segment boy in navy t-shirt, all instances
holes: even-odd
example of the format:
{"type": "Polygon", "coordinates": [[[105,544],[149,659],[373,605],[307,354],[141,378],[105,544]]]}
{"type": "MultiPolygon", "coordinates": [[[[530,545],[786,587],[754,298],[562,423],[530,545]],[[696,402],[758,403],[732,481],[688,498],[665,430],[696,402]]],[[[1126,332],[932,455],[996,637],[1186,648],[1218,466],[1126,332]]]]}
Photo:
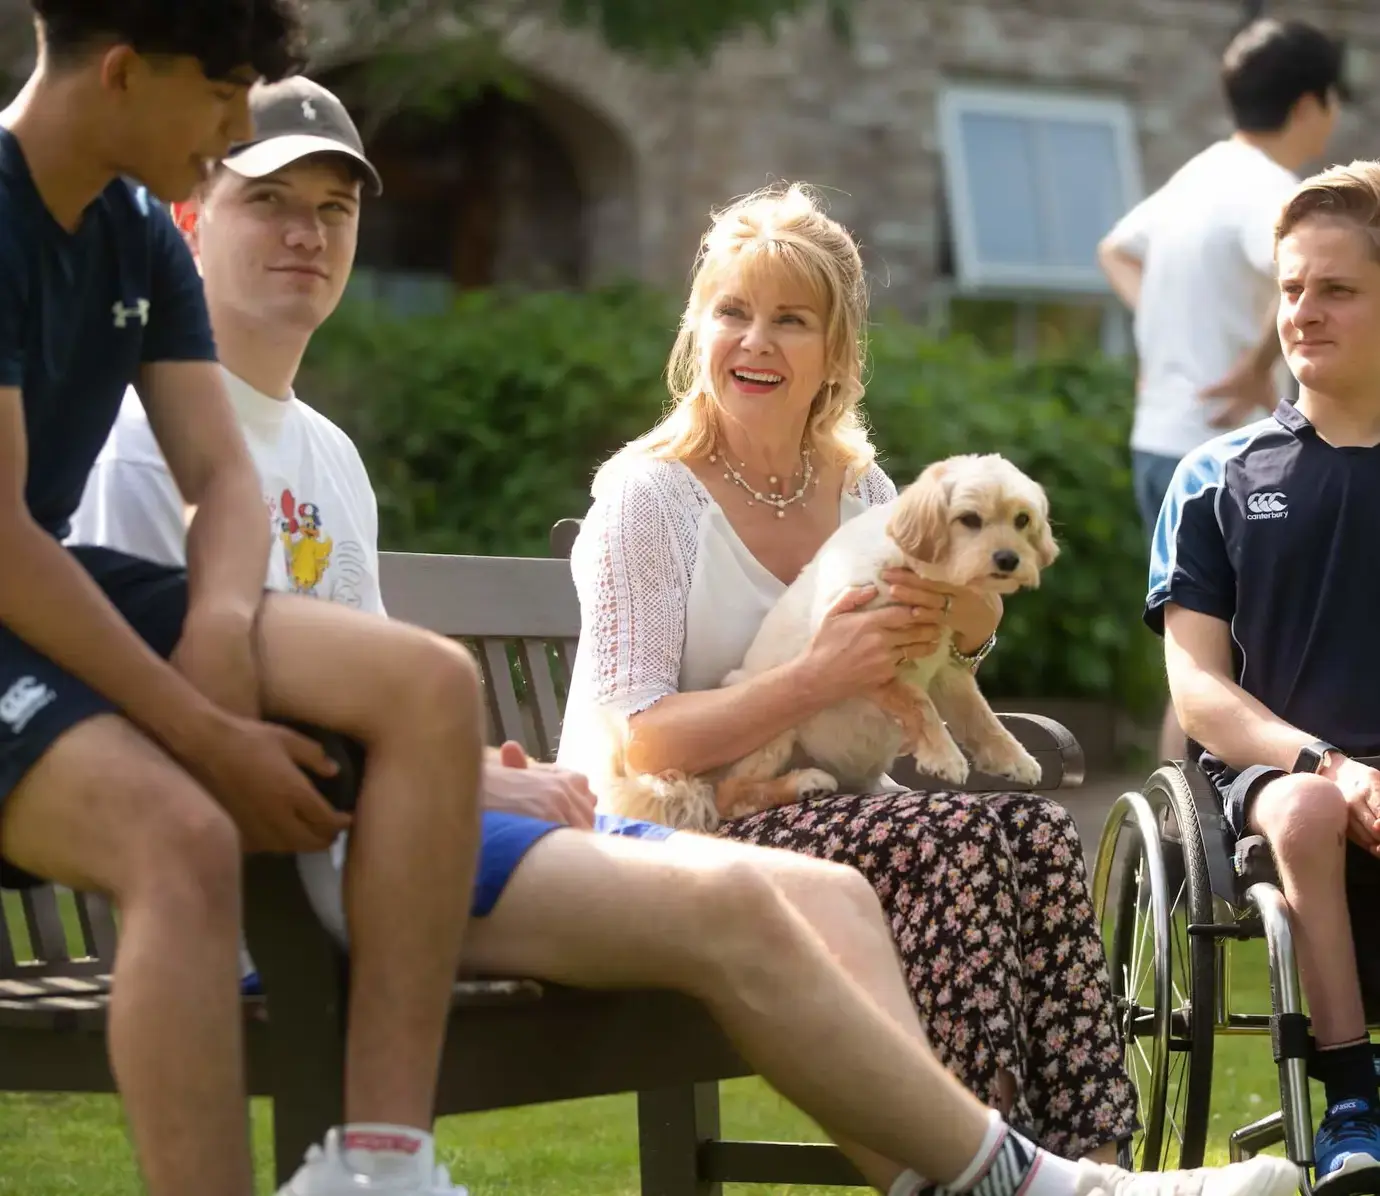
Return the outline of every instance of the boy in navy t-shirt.
{"type": "Polygon", "coordinates": [[[1262,833],[1270,841],[1288,903],[1329,1106],[1314,1143],[1318,1178],[1380,1166],[1380,1107],[1361,997],[1348,898],[1364,917],[1374,917],[1380,864],[1380,773],[1354,759],[1380,753],[1380,634],[1372,585],[1363,576],[1376,549],[1380,478],[1380,163],[1366,162],[1331,170],[1304,182],[1285,204],[1275,232],[1280,298],[1278,329],[1286,358],[1301,387],[1297,404],[1282,403],[1271,417],[1205,444],[1179,464],[1156,527],[1146,619],[1165,636],[1168,676],[1176,708],[1237,834],[1262,833]]]}
{"type": "Polygon", "coordinates": [[[301,17],[293,0],[33,0],[40,53],[32,78],[0,118],[0,861],[0,884],[23,885],[42,879],[113,895],[123,922],[109,1021],[110,1052],[148,1191],[155,1196],[249,1196],[254,1185],[247,1141],[238,973],[241,850],[317,851],[350,825],[351,1009],[344,1132],[300,1173],[291,1190],[313,1196],[372,1191],[349,1173],[389,1175],[390,1193],[456,1193],[432,1157],[431,1126],[436,1070],[467,918],[477,841],[481,722],[476,668],[461,649],[406,625],[293,595],[262,595],[269,545],[258,480],[223,387],[197,270],[164,205],[187,197],[232,147],[254,142],[247,95],[257,79],[280,79],[301,67],[301,17]],[[106,549],[68,549],[60,542],[128,386],[135,386],[183,496],[194,509],[184,572],[106,549]],[[366,744],[369,759],[353,820],[326,804],[310,777],[334,769],[320,744],[271,719],[325,727],[366,744]]]}

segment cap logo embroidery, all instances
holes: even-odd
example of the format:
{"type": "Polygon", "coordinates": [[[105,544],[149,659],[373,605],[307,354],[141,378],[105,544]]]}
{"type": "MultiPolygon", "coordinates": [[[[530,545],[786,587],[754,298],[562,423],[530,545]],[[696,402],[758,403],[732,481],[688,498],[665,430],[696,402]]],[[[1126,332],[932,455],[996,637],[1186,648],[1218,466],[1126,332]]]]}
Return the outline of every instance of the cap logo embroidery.
{"type": "Polygon", "coordinates": [[[317,113],[310,98],[304,98],[301,103],[302,112],[306,119],[314,121],[317,117],[317,113]]]}

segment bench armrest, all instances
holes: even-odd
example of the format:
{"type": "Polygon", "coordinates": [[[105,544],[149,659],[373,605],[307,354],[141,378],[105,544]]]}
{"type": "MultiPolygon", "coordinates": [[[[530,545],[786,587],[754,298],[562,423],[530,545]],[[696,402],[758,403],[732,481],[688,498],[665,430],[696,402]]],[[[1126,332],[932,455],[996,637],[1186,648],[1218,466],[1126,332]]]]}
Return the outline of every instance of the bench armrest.
{"type": "MultiPolygon", "coordinates": [[[[1073,734],[1057,721],[1041,715],[1022,713],[1003,713],[998,715],[999,720],[1036,759],[1042,767],[1042,779],[1033,787],[1037,792],[1078,787],[1083,783],[1085,772],[1084,753],[1073,734]]],[[[896,757],[888,772],[893,780],[909,789],[939,789],[949,787],[946,783],[920,773],[911,756],[896,757]]],[[[973,772],[964,788],[967,792],[1003,792],[1024,788],[1009,780],[973,772]]]]}

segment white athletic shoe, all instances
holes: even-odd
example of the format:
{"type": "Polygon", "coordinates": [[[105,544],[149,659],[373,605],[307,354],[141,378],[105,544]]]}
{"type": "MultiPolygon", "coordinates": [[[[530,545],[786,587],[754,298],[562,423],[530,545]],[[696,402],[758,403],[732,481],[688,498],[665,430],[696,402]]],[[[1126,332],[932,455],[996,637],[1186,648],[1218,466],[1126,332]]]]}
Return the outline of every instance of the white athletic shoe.
{"type": "MultiPolygon", "coordinates": [[[[311,1146],[303,1165],[277,1196],[468,1196],[467,1189],[453,1184],[445,1167],[435,1163],[433,1146],[429,1140],[413,1142],[408,1150],[388,1151],[372,1157],[372,1173],[356,1170],[347,1156],[348,1140],[340,1129],[330,1129],[324,1147],[311,1146]]],[[[368,1130],[351,1127],[350,1137],[368,1130]]]]}
{"type": "Polygon", "coordinates": [[[1207,1168],[1184,1171],[1130,1173],[1114,1166],[1082,1160],[1076,1183],[1076,1196],[1294,1196],[1299,1191],[1302,1174],[1300,1167],[1286,1159],[1268,1156],[1258,1156],[1248,1161],[1219,1168],[1207,1168]]]}

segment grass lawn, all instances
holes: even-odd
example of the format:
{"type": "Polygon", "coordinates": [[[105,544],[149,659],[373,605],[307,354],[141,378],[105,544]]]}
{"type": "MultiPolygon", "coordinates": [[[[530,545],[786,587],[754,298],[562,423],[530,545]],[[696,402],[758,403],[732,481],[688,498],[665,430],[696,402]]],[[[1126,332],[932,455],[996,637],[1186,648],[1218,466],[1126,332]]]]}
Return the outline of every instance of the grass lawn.
{"type": "MultiPolygon", "coordinates": [[[[441,1152],[458,1179],[470,1185],[476,1196],[634,1196],[637,1192],[634,1098],[620,1096],[442,1120],[438,1130],[441,1152]]],[[[103,1097],[0,1095],[0,1196],[141,1196],[117,1102],[103,1097]]],[[[1227,1133],[1277,1107],[1277,1083],[1266,1036],[1217,1039],[1212,1125],[1209,1143],[1209,1161],[1225,1162],[1227,1133]]],[[[746,1080],[725,1085],[724,1124],[726,1134],[758,1139],[821,1140],[818,1129],[758,1080],[746,1080]]],[[[1233,983],[1239,1007],[1263,1010],[1267,1007],[1263,944],[1252,943],[1239,952],[1233,983]]],[[[254,1128],[261,1192],[273,1191],[268,1170],[269,1110],[267,1102],[255,1101],[254,1128]]],[[[730,1196],[826,1196],[840,1189],[730,1184],[730,1196]]],[[[1321,1112],[1321,1093],[1315,1089],[1313,1111],[1321,1112]]]]}

